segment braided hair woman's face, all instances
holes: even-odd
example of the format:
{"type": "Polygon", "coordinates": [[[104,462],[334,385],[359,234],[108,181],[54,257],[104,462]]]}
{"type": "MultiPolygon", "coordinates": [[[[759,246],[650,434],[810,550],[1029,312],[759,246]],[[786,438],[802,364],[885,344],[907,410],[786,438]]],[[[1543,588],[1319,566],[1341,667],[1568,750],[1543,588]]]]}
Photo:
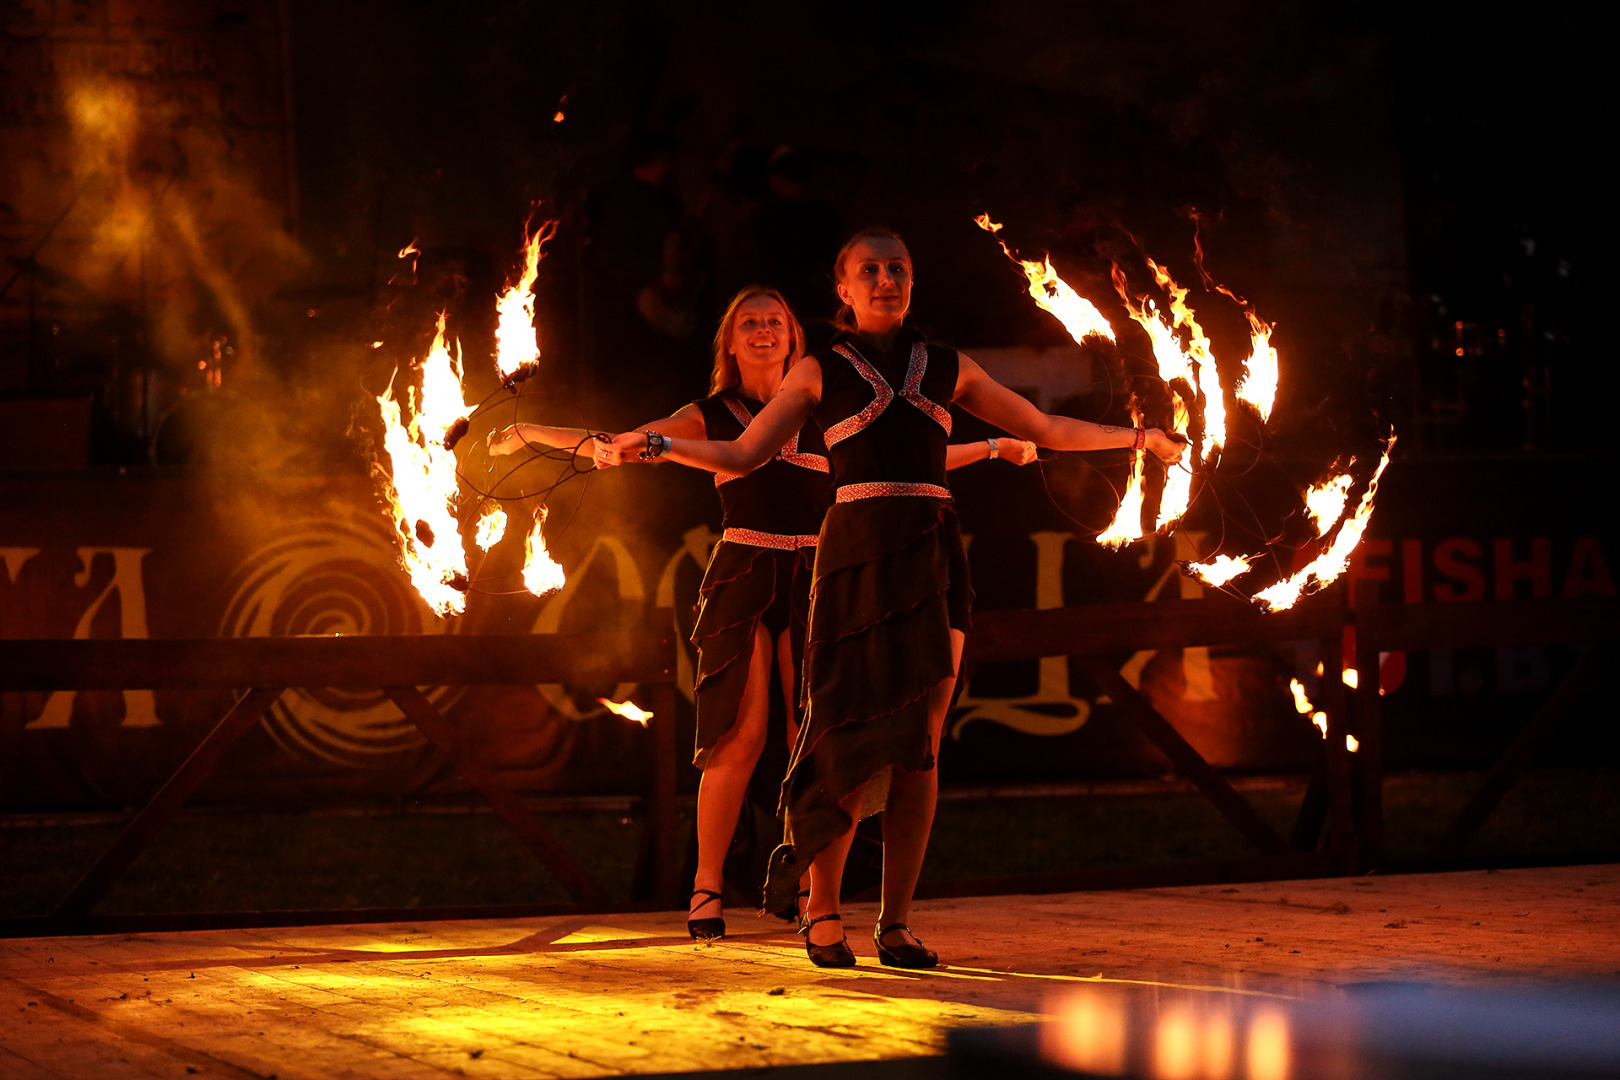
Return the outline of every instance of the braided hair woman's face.
{"type": "Polygon", "coordinates": [[[838,268],[837,292],[840,299],[852,309],[858,328],[865,332],[887,333],[899,326],[909,309],[913,281],[911,259],[905,245],[895,237],[879,235],[859,239],[853,244],[838,268]]]}

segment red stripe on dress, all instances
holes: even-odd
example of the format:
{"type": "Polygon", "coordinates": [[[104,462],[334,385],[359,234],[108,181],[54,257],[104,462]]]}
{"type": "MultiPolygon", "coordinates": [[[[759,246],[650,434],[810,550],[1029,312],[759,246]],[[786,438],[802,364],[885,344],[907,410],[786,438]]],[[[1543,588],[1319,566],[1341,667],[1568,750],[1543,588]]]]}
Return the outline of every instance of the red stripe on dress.
{"type": "Polygon", "coordinates": [[[841,503],[870,498],[892,496],[926,497],[950,499],[952,494],[946,487],[925,483],[871,482],[840,486],[836,493],[836,502],[841,503]]]}
{"type": "Polygon", "coordinates": [[[742,528],[726,528],[722,534],[722,540],[751,546],[784,550],[796,550],[803,547],[816,546],[819,538],[816,534],[791,535],[770,533],[742,528]]]}
{"type": "Polygon", "coordinates": [[[841,344],[834,347],[833,351],[844,357],[873,388],[875,399],[857,414],[833,425],[824,431],[824,440],[829,450],[838,443],[862,430],[871,423],[887,408],[894,396],[893,390],[879,372],[867,361],[852,349],[841,344]]]}
{"type": "Polygon", "coordinates": [[[900,395],[940,425],[948,437],[952,429],[952,420],[948,410],[922,394],[920,387],[927,368],[928,359],[926,346],[921,342],[913,342],[905,383],[900,395]]]}

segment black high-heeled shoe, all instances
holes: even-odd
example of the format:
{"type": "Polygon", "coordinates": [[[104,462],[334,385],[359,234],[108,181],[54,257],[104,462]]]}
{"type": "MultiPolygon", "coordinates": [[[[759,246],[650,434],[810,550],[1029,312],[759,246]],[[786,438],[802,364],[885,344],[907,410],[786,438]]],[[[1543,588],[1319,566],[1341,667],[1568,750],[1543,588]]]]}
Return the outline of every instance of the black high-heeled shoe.
{"type": "Polygon", "coordinates": [[[808,958],[817,966],[825,968],[842,968],[854,966],[857,960],[844,937],[832,945],[818,945],[810,941],[809,933],[811,927],[823,921],[842,919],[838,913],[832,913],[807,920],[798,932],[805,937],[808,958]]]}
{"type": "MultiPolygon", "coordinates": [[[[694,941],[701,941],[723,938],[725,934],[725,923],[723,917],[710,917],[696,919],[688,918],[687,923],[689,934],[694,941]]],[[[710,904],[721,901],[722,893],[712,890],[697,888],[692,891],[691,896],[703,895],[708,898],[695,910],[700,910],[710,904]]]]}
{"type": "Polygon", "coordinates": [[[924,947],[919,940],[888,946],[882,940],[884,934],[898,930],[911,933],[910,928],[904,923],[891,923],[886,926],[879,924],[874,928],[874,940],[880,961],[884,965],[912,969],[926,969],[938,966],[938,954],[924,947]]]}

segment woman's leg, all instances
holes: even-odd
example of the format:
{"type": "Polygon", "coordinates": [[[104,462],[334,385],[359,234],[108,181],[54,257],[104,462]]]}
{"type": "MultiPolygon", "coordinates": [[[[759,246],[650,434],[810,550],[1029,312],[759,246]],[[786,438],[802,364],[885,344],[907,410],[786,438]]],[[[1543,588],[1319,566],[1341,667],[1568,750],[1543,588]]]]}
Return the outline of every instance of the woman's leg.
{"type": "MultiPolygon", "coordinates": [[[[806,915],[812,919],[839,911],[842,876],[846,860],[852,843],[865,786],[861,785],[840,803],[851,819],[850,827],[841,835],[833,839],[813,858],[809,872],[810,894],[806,907],[806,915]]],[[[832,945],[843,937],[842,924],[835,920],[829,920],[810,927],[807,940],[816,945],[832,945]]]]}
{"type": "MultiPolygon", "coordinates": [[[[723,891],[723,867],[748,785],[764,744],[767,726],[771,673],[772,646],[769,633],[763,625],[756,625],[748,675],[736,719],[729,731],[715,745],[702,772],[697,800],[698,863],[694,883],[696,889],[723,891]]],[[[694,893],[688,915],[707,918],[720,916],[719,903],[694,893]]]]}
{"type": "MultiPolygon", "coordinates": [[[[917,772],[893,768],[883,826],[884,845],[879,925],[908,922],[911,903],[921,868],[935,812],[938,790],[938,757],[943,726],[953,696],[956,674],[938,684],[930,691],[928,717],[931,748],[936,763],[934,768],[917,772]]],[[[959,673],[965,637],[960,630],[951,629],[952,670],[959,673]]],[[[898,932],[884,940],[889,944],[913,939],[898,932]]]]}

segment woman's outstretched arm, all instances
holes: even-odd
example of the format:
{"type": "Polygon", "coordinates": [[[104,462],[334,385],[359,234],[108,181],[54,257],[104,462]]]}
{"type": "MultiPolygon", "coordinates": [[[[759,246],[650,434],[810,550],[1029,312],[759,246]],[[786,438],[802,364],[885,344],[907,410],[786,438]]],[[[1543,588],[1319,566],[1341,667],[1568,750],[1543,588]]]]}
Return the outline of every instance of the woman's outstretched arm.
{"type": "Polygon", "coordinates": [[[953,470],[969,464],[994,458],[1006,460],[1016,465],[1024,465],[1036,460],[1038,447],[1033,442],[1009,437],[1001,437],[966,443],[955,443],[947,445],[946,470],[953,470]]]}
{"type": "MultiPolygon", "coordinates": [[[[709,440],[681,435],[654,425],[647,429],[670,440],[670,447],[654,460],[669,460],[710,471],[743,476],[766,462],[807,422],[820,399],[821,377],[819,364],[800,361],[786,374],[778,392],[736,440],[709,440]]],[[[642,459],[651,439],[644,430],[633,430],[616,435],[610,442],[597,443],[595,459],[598,469],[642,459]]]]}
{"type": "MultiPolygon", "coordinates": [[[[1026,399],[1001,385],[966,355],[962,354],[954,401],[975,416],[1044,447],[1059,450],[1082,451],[1133,447],[1135,439],[1135,428],[1106,425],[1042,412],[1026,399]]],[[[1160,429],[1149,428],[1146,435],[1146,448],[1168,464],[1180,460],[1186,443],[1167,435],[1160,429]]]]}
{"type": "MultiPolygon", "coordinates": [[[[574,450],[579,456],[593,456],[593,447],[598,444],[592,431],[580,428],[559,427],[521,422],[491,432],[488,438],[488,451],[496,456],[510,454],[528,445],[539,444],[556,448],[574,450]]],[[[701,411],[696,404],[689,404],[671,416],[644,425],[688,438],[702,439],[706,437],[706,426],[701,411]]]]}

